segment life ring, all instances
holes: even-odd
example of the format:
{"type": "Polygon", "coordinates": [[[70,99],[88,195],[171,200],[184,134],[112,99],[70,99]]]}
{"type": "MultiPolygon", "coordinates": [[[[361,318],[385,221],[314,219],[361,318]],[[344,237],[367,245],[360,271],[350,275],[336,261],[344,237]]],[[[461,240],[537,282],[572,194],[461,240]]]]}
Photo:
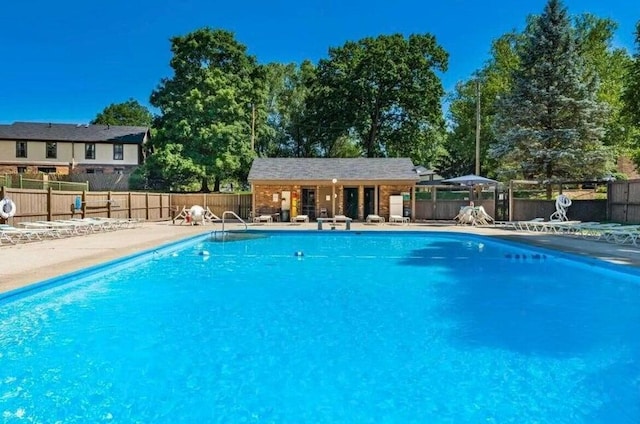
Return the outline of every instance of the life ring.
{"type": "Polygon", "coordinates": [[[16,206],[14,202],[10,199],[8,198],[3,198],[0,202],[0,216],[1,218],[6,219],[14,216],[16,212],[16,206]]]}

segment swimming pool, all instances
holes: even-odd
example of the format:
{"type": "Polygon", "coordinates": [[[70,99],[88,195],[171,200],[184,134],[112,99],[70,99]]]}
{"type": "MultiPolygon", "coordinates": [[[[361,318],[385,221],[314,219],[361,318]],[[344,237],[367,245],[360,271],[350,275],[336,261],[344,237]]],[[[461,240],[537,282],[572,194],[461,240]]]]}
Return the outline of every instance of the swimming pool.
{"type": "Polygon", "coordinates": [[[65,422],[380,423],[506,423],[640,423],[640,276],[560,254],[474,236],[426,233],[287,232],[255,233],[256,238],[220,243],[200,237],[88,272],[78,273],[69,281],[59,280],[36,289],[0,297],[0,413],[5,422],[65,422]]]}

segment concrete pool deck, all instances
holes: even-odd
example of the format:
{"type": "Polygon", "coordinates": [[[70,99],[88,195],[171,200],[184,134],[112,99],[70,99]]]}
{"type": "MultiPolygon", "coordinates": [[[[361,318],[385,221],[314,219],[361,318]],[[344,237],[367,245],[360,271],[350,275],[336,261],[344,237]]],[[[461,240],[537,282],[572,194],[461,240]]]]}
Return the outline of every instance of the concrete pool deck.
{"type": "MultiPolygon", "coordinates": [[[[220,224],[200,226],[174,225],[170,222],[146,222],[141,227],[66,238],[0,246],[0,293],[22,287],[30,284],[151,248],[187,237],[222,229],[220,224]]],[[[629,245],[614,244],[603,241],[586,240],[565,235],[507,230],[497,227],[478,227],[462,226],[444,223],[413,223],[409,225],[391,224],[368,224],[356,222],[351,224],[351,231],[437,231],[470,233],[503,239],[576,254],[632,267],[640,267],[640,248],[629,245]]],[[[249,224],[249,229],[270,230],[317,230],[317,224],[272,223],[274,224],[249,224]]],[[[237,224],[227,223],[226,229],[236,230],[245,227],[237,224]]],[[[344,231],[344,224],[335,230],[344,231]]]]}

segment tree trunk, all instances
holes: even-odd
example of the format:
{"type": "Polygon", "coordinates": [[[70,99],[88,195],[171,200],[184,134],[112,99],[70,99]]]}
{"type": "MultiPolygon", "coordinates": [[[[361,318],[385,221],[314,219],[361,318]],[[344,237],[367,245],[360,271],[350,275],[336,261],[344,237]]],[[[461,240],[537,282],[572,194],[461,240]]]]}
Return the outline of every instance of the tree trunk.
{"type": "Polygon", "coordinates": [[[206,176],[202,178],[201,192],[205,193],[209,193],[210,191],[208,184],[207,178],[206,176]]]}
{"type": "Polygon", "coordinates": [[[220,192],[220,185],[221,181],[219,176],[216,176],[214,180],[214,192],[220,192]]]}

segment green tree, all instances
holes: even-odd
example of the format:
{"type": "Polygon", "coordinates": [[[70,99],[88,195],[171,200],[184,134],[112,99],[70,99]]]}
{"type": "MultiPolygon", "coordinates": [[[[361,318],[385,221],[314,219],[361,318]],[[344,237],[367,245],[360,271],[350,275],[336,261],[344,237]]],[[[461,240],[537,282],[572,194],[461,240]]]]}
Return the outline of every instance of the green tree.
{"type": "Polygon", "coordinates": [[[636,46],[636,51],[631,62],[629,64],[627,70],[628,71],[625,77],[625,85],[623,95],[624,104],[622,113],[625,120],[634,128],[631,137],[631,144],[634,149],[634,160],[637,166],[640,166],[640,86],[640,21],[637,22],[636,29],[636,36],[635,40],[636,46]]]}
{"type": "Polygon", "coordinates": [[[407,156],[419,163],[435,161],[442,152],[444,125],[441,103],[444,92],[436,71],[446,71],[448,56],[445,50],[437,44],[435,37],[430,34],[405,36],[394,34],[362,39],[356,42],[348,42],[342,47],[329,49],[329,59],[322,59],[317,66],[315,78],[307,104],[308,122],[314,129],[316,139],[322,139],[321,153],[327,155],[334,150],[332,145],[345,136],[355,139],[364,156],[371,157],[389,157],[407,156]]]}
{"type": "Polygon", "coordinates": [[[519,61],[516,51],[521,34],[508,33],[493,41],[491,51],[491,58],[488,63],[469,80],[458,83],[450,99],[448,118],[450,125],[446,142],[447,155],[442,161],[439,167],[441,174],[449,177],[467,174],[475,172],[476,119],[478,96],[477,92],[479,88],[481,130],[480,137],[480,154],[481,174],[495,176],[496,163],[488,156],[489,145],[495,138],[493,130],[493,123],[496,110],[496,100],[500,98],[511,89],[511,75],[518,67],[519,61]]]}
{"type": "Polygon", "coordinates": [[[258,155],[281,157],[313,157],[319,155],[317,138],[314,137],[313,124],[309,121],[306,110],[306,101],[309,94],[309,90],[315,75],[315,67],[311,62],[304,60],[301,65],[271,63],[266,66],[267,80],[267,122],[272,131],[264,138],[260,139],[256,150],[258,155]]]}
{"type": "Polygon", "coordinates": [[[600,177],[610,170],[610,154],[601,144],[605,133],[606,106],[596,98],[598,87],[595,75],[587,73],[579,53],[566,10],[558,0],[549,0],[541,16],[532,18],[521,48],[518,52],[520,66],[512,74],[512,89],[499,100],[495,124],[496,142],[491,146],[490,154],[501,161],[501,171],[511,177],[521,177],[548,180],[588,178],[600,177]]]}
{"type": "Polygon", "coordinates": [[[123,103],[113,104],[106,107],[102,112],[98,113],[95,119],[90,124],[112,125],[135,126],[143,126],[150,127],[154,118],[151,113],[146,107],[141,105],[137,100],[131,99],[123,103]]]}
{"type": "Polygon", "coordinates": [[[587,69],[596,74],[599,82],[597,94],[598,100],[606,103],[609,110],[608,120],[605,125],[605,135],[603,143],[614,148],[617,154],[626,154],[632,146],[633,127],[624,117],[622,113],[625,101],[623,95],[625,84],[625,78],[631,59],[625,49],[613,48],[612,44],[617,24],[609,19],[603,19],[589,14],[585,14],[578,17],[575,24],[576,32],[576,38],[580,55],[584,59],[587,69]]]}
{"type": "Polygon", "coordinates": [[[183,161],[176,169],[194,170],[193,176],[202,179],[202,191],[209,191],[208,183],[213,179],[215,192],[219,190],[220,181],[224,178],[241,177],[248,172],[248,166],[253,156],[251,142],[256,130],[254,116],[263,112],[264,98],[264,70],[258,66],[254,57],[247,54],[245,46],[236,41],[233,34],[227,31],[204,28],[171,40],[173,56],[170,63],[174,73],[172,78],[163,79],[151,96],[151,104],[160,109],[158,135],[154,138],[157,156],[171,151],[173,163],[183,161]]]}

